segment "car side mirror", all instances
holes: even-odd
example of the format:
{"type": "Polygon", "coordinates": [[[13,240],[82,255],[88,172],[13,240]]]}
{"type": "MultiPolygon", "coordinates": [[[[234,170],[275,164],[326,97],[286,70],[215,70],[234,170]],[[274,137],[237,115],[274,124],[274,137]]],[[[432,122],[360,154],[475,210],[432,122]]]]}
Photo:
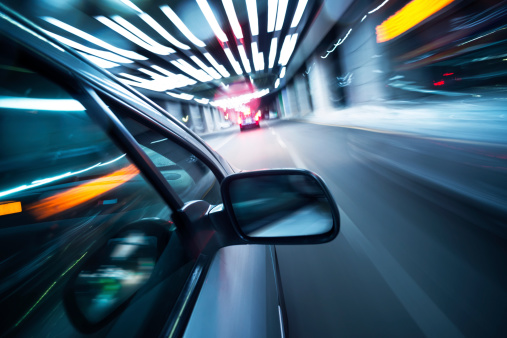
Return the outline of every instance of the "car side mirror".
{"type": "Polygon", "coordinates": [[[86,333],[94,332],[105,325],[122,311],[133,296],[146,285],[154,270],[154,266],[170,238],[172,230],[167,222],[159,219],[143,219],[126,226],[113,236],[96,251],[92,256],[85,259],[79,270],[69,281],[66,287],[64,299],[64,304],[70,319],[79,330],[86,333]]]}
{"type": "Polygon", "coordinates": [[[276,169],[274,170],[262,170],[238,173],[226,177],[222,183],[221,188],[225,209],[237,234],[246,242],[252,244],[307,244],[328,242],[335,238],[339,231],[339,211],[331,194],[322,179],[310,171],[299,169],[276,169]]]}

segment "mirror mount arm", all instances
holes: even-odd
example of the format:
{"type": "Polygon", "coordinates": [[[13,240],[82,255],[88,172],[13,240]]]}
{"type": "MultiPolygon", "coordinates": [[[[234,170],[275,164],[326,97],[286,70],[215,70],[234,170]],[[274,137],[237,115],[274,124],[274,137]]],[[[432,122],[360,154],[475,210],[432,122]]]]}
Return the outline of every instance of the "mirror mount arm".
{"type": "Polygon", "coordinates": [[[220,247],[223,247],[231,245],[247,244],[247,242],[240,238],[234,229],[229,215],[225,209],[224,204],[219,204],[210,209],[208,213],[209,218],[213,227],[217,234],[217,238],[220,247]]]}

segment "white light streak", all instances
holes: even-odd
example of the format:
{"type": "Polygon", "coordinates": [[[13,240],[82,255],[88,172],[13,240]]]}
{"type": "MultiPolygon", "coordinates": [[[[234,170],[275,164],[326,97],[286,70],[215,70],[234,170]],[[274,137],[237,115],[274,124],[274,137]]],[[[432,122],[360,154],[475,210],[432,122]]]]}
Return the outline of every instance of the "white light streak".
{"type": "Polygon", "coordinates": [[[278,0],[268,0],[268,19],[267,32],[273,32],[275,27],[276,17],[278,4],[278,0]]]}
{"type": "Polygon", "coordinates": [[[281,79],[284,78],[286,71],[286,67],[284,67],[281,69],[280,76],[279,76],[281,79]]]}
{"type": "Polygon", "coordinates": [[[308,1],[309,0],[299,0],[293,19],[290,27],[292,28],[297,27],[297,26],[299,23],[303,14],[308,1]]]}
{"type": "Polygon", "coordinates": [[[238,50],[244,67],[247,73],[249,73],[251,72],[251,68],[249,60],[247,56],[243,45],[238,45],[238,50]]]}
{"type": "Polygon", "coordinates": [[[211,81],[214,79],[202,70],[192,67],[189,63],[182,59],[177,59],[179,60],[175,60],[171,61],[171,65],[172,64],[183,71],[189,75],[202,82],[206,82],[211,81]]]}
{"type": "Polygon", "coordinates": [[[131,1],[127,0],[121,0],[123,3],[133,9],[139,13],[143,13],[144,12],[140,9],[134,4],[131,1]]]}
{"type": "Polygon", "coordinates": [[[194,96],[189,94],[183,93],[178,94],[170,92],[166,92],[167,94],[176,98],[177,98],[185,100],[191,100],[194,96]]]}
{"type": "Polygon", "coordinates": [[[105,163],[100,162],[94,165],[84,169],[74,172],[69,172],[55,176],[38,180],[33,181],[30,185],[23,185],[15,188],[0,192],[0,197],[6,196],[14,193],[22,191],[49,183],[68,177],[76,175],[90,170],[94,168],[107,165],[117,161],[126,156],[126,153],[117,158],[112,160],[105,163]]]}
{"type": "Polygon", "coordinates": [[[255,70],[257,71],[261,71],[264,70],[265,65],[264,64],[264,54],[258,52],[258,47],[257,42],[252,42],[251,46],[252,48],[252,56],[255,70]]]}
{"type": "Polygon", "coordinates": [[[321,58],[327,58],[329,54],[335,51],[337,47],[343,43],[345,41],[352,31],[352,27],[347,33],[343,39],[339,39],[335,45],[334,43],[334,47],[330,50],[326,52],[328,53],[324,56],[321,56],[321,58]]]}
{"type": "Polygon", "coordinates": [[[237,39],[242,39],[243,37],[242,30],[237,18],[232,1],[233,0],[222,0],[225,10],[234,34],[237,39]]]}
{"type": "Polygon", "coordinates": [[[191,56],[190,58],[200,67],[212,77],[215,79],[219,79],[223,77],[214,69],[204,64],[199,58],[195,56],[191,56]]]}
{"type": "Polygon", "coordinates": [[[122,49],[109,44],[87,33],[58,20],[50,17],[43,17],[44,20],[68,32],[73,34],[94,44],[115,53],[127,58],[137,60],[147,60],[147,58],[135,52],[122,49]]]}
{"type": "Polygon", "coordinates": [[[36,98],[18,97],[2,96],[0,99],[0,108],[13,109],[29,110],[52,111],[85,111],[85,108],[77,101],[73,99],[50,99],[36,98]]]}
{"type": "Polygon", "coordinates": [[[190,47],[189,46],[182,43],[175,38],[169,33],[155,20],[152,17],[145,13],[139,15],[140,18],[144,21],[158,33],[174,46],[181,49],[186,50],[190,49],[190,47]]]}
{"type": "Polygon", "coordinates": [[[174,74],[158,66],[154,65],[151,67],[167,76],[164,77],[157,74],[156,78],[152,80],[143,78],[129,74],[125,73],[118,74],[125,78],[119,78],[122,82],[133,86],[150,90],[160,92],[176,88],[184,87],[188,85],[193,85],[197,83],[195,80],[191,79],[184,75],[180,74],[174,74]]]}
{"type": "Polygon", "coordinates": [[[367,14],[366,16],[365,14],[361,20],[362,23],[367,17],[367,14]]]}
{"type": "Polygon", "coordinates": [[[374,9],[368,12],[368,14],[371,14],[375,12],[385,5],[389,0],[385,0],[384,2],[374,9]]]}
{"type": "Polygon", "coordinates": [[[210,103],[212,106],[226,108],[237,108],[247,103],[256,98],[259,98],[268,94],[271,92],[267,88],[262,90],[247,94],[235,97],[231,97],[224,99],[214,101],[210,103]]]}
{"type": "Polygon", "coordinates": [[[252,36],[257,36],[259,33],[258,22],[258,18],[256,0],[246,0],[247,10],[250,24],[250,28],[252,36]]]}
{"type": "Polygon", "coordinates": [[[275,85],[275,89],[279,87],[280,82],[280,78],[278,78],[275,82],[274,87],[275,85]]]}
{"type": "Polygon", "coordinates": [[[199,47],[206,47],[205,43],[198,39],[188,28],[171,8],[166,5],[160,7],[160,8],[163,12],[169,19],[185,36],[189,40],[195,45],[199,47]]]}
{"type": "Polygon", "coordinates": [[[278,0],[277,20],[276,21],[275,31],[279,31],[282,29],[285,17],[287,7],[288,3],[288,0],[278,0]]]}
{"type": "Polygon", "coordinates": [[[113,19],[117,22],[114,22],[108,18],[101,16],[97,16],[96,19],[105,25],[136,44],[145,49],[153,53],[161,55],[167,55],[175,52],[173,49],[162,45],[158,43],[149,37],[134,26],[124,19],[118,16],[114,16],[113,19]]]}
{"type": "Polygon", "coordinates": [[[203,54],[206,58],[220,74],[224,77],[229,77],[230,75],[230,73],[226,70],[224,66],[219,64],[218,63],[209,53],[205,53],[203,54]]]}
{"type": "Polygon", "coordinates": [[[277,53],[277,43],[278,39],[275,37],[276,38],[272,38],[271,43],[269,57],[269,66],[268,64],[269,69],[273,68],[275,61],[277,53]]]}
{"type": "Polygon", "coordinates": [[[196,0],[198,4],[208,23],[212,29],[218,39],[223,42],[227,42],[228,41],[227,37],[224,32],[223,32],[214,15],[207,1],[208,0],[196,0]]]}
{"type": "Polygon", "coordinates": [[[201,104],[207,104],[209,103],[209,99],[205,98],[200,99],[194,98],[195,101],[201,104]]]}
{"type": "Polygon", "coordinates": [[[124,63],[133,63],[133,61],[129,59],[114,53],[100,50],[88,47],[66,38],[53,33],[49,31],[45,30],[45,33],[49,35],[70,47],[97,57],[111,62],[124,63]]]}
{"type": "Polygon", "coordinates": [[[279,63],[283,66],[285,66],[288,62],[291,56],[296,44],[298,36],[298,34],[297,33],[290,36],[286,36],[280,53],[279,63]]]}
{"type": "Polygon", "coordinates": [[[169,76],[173,76],[177,75],[157,65],[152,65],[151,67],[156,70],[165,75],[171,77],[169,76]]]}
{"type": "Polygon", "coordinates": [[[78,53],[99,67],[106,69],[113,68],[120,66],[120,64],[109,61],[96,56],[81,52],[78,51],[78,53]]]}
{"type": "Polygon", "coordinates": [[[243,70],[242,70],[240,65],[239,64],[235,59],[232,53],[229,48],[224,48],[224,51],[234,69],[237,74],[238,75],[239,75],[243,74],[243,70]]]}

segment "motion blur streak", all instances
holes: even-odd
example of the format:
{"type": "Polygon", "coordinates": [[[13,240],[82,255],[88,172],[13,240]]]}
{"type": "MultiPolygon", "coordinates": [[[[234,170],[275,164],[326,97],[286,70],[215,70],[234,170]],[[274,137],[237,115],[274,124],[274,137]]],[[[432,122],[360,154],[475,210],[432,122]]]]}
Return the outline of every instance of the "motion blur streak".
{"type": "Polygon", "coordinates": [[[423,21],[454,1],[455,0],[413,0],[385,21],[380,25],[376,27],[377,41],[379,43],[388,41],[400,35],[423,21]]]}
{"type": "Polygon", "coordinates": [[[22,212],[22,209],[21,202],[0,202],[0,216],[5,215],[22,212]]]}
{"type": "Polygon", "coordinates": [[[44,219],[67,210],[100,196],[109,191],[132,179],[139,174],[139,170],[132,164],[112,173],[91,181],[44,199],[31,205],[28,208],[34,215],[38,219],[44,219]]]}

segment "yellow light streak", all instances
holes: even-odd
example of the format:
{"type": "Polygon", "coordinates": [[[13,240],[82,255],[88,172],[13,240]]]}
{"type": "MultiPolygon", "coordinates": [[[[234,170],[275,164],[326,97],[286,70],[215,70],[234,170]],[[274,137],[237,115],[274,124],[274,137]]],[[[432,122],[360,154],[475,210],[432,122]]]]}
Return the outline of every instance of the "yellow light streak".
{"type": "Polygon", "coordinates": [[[29,206],[28,209],[38,220],[43,219],[65,211],[102,195],[128,181],[138,175],[140,171],[132,164],[109,174],[101,177],[46,198],[29,206]]]}
{"type": "Polygon", "coordinates": [[[6,202],[0,202],[0,216],[5,215],[11,214],[18,213],[22,212],[22,207],[21,202],[15,202],[10,201],[6,202]]]}
{"type": "Polygon", "coordinates": [[[423,21],[432,15],[436,13],[454,1],[455,0],[414,0],[410,2],[397,12],[386,20],[380,25],[376,27],[377,41],[379,43],[388,41],[400,35],[423,21]]]}

